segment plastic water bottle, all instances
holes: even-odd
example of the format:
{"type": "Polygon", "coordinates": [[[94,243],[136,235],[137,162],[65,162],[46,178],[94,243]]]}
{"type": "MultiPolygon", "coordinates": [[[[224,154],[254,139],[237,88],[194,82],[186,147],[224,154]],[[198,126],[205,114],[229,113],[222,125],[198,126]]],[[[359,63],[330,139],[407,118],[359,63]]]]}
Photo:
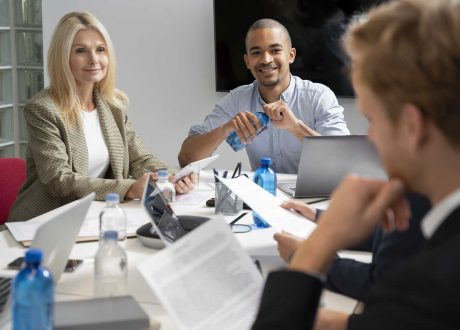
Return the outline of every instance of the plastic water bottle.
{"type": "Polygon", "coordinates": [[[118,234],[118,238],[124,246],[126,240],[127,222],[127,217],[125,213],[119,204],[120,199],[118,193],[110,193],[106,195],[106,205],[100,214],[99,228],[100,230],[100,243],[105,231],[110,230],[115,230],[118,234]]]}
{"type": "MultiPolygon", "coordinates": [[[[271,163],[271,158],[267,157],[262,157],[260,160],[260,166],[255,172],[253,179],[255,183],[262,187],[267,191],[276,196],[276,188],[277,182],[276,173],[269,167],[271,163]]],[[[254,224],[258,227],[264,228],[269,227],[269,224],[255,212],[253,211],[254,224]]]]}
{"type": "Polygon", "coordinates": [[[36,249],[29,249],[25,254],[25,266],[19,272],[13,281],[12,294],[12,318],[13,330],[20,330],[31,329],[44,330],[53,329],[54,320],[53,316],[54,306],[54,284],[51,273],[47,269],[40,266],[43,256],[42,250],[36,249]]]}
{"type": "Polygon", "coordinates": [[[95,295],[99,297],[107,297],[125,295],[127,294],[127,256],[124,250],[117,242],[117,231],[109,230],[104,232],[102,243],[100,245],[95,257],[95,295]]]}
{"type": "MultiPolygon", "coordinates": [[[[237,134],[235,130],[226,138],[226,142],[231,146],[234,151],[239,151],[243,149],[246,145],[247,144],[243,144],[241,140],[237,134]]],[[[261,127],[258,131],[255,125],[253,126],[256,130],[257,135],[258,135],[264,130],[265,130],[269,122],[269,117],[263,112],[256,112],[256,115],[261,127]]]]}
{"type": "Polygon", "coordinates": [[[156,182],[157,186],[162,192],[168,203],[175,202],[176,193],[174,185],[168,179],[168,170],[166,169],[159,169],[158,172],[158,181],[156,182]]]}

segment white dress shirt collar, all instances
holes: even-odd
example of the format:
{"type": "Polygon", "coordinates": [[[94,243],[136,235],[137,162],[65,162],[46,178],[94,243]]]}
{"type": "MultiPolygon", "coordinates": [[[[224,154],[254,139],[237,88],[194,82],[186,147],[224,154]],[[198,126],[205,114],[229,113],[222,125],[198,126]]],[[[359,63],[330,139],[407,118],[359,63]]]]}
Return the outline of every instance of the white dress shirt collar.
{"type": "Polygon", "coordinates": [[[431,238],[434,233],[444,221],[454,210],[460,206],[460,189],[456,190],[443,199],[434,207],[429,211],[422,221],[421,226],[422,232],[427,240],[428,239],[431,238]]]}

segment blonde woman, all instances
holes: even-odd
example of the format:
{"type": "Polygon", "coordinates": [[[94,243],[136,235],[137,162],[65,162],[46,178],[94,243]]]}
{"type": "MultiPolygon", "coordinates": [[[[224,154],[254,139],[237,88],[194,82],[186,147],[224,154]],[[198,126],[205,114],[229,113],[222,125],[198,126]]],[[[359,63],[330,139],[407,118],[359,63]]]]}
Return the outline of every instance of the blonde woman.
{"type": "MultiPolygon", "coordinates": [[[[26,106],[24,111],[29,133],[29,142],[27,156],[27,178],[9,215],[9,221],[27,220],[95,191],[97,200],[103,199],[108,192],[118,192],[123,200],[140,198],[147,175],[143,173],[145,168],[153,172],[159,168],[170,167],[149,152],[139,139],[127,118],[126,112],[128,100],[125,94],[115,88],[115,56],[110,38],[104,26],[90,13],[73,12],[62,17],[54,31],[48,54],[48,71],[51,85],[34,96],[26,106]]],[[[178,181],[175,185],[177,193],[185,193],[194,188],[197,176],[193,174],[178,181]]]]}

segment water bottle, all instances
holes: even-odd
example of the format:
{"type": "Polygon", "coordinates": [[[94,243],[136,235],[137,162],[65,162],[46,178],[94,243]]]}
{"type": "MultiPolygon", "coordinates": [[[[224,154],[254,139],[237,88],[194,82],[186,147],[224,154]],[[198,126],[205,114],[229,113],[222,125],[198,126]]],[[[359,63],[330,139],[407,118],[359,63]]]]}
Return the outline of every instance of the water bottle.
{"type": "Polygon", "coordinates": [[[12,318],[13,330],[19,330],[32,329],[42,330],[53,329],[54,319],[53,320],[54,302],[54,285],[51,273],[45,268],[40,266],[44,255],[40,249],[29,249],[25,254],[25,265],[19,272],[13,281],[12,294],[12,318]]]}
{"type": "Polygon", "coordinates": [[[168,180],[168,170],[166,169],[159,169],[157,173],[158,173],[158,181],[156,182],[157,186],[162,192],[168,203],[175,202],[176,193],[174,185],[168,180]]]}
{"type": "Polygon", "coordinates": [[[95,257],[95,279],[94,283],[95,287],[95,295],[98,297],[107,297],[125,295],[127,294],[127,256],[123,248],[117,242],[118,235],[117,231],[109,230],[104,232],[104,235],[95,257]]]}
{"type": "Polygon", "coordinates": [[[105,231],[110,230],[115,230],[118,234],[118,238],[124,246],[126,240],[127,222],[127,217],[125,213],[119,204],[120,199],[118,193],[110,193],[106,195],[106,205],[100,214],[99,222],[100,242],[103,237],[105,231]]]}
{"type": "MultiPolygon", "coordinates": [[[[262,187],[267,191],[276,196],[276,183],[277,185],[276,173],[269,167],[271,163],[271,158],[267,157],[262,157],[260,160],[260,167],[255,171],[253,179],[255,183],[262,187]]],[[[269,224],[255,212],[253,210],[253,215],[254,223],[257,227],[264,228],[269,227],[269,224]]]]}
{"type": "MultiPolygon", "coordinates": [[[[231,146],[234,151],[239,151],[243,149],[246,145],[247,144],[243,144],[241,140],[237,134],[235,130],[226,138],[226,142],[231,146]]],[[[267,126],[269,121],[269,117],[263,112],[256,112],[256,115],[261,127],[261,128],[257,130],[255,124],[254,127],[256,130],[257,135],[259,135],[267,126]]]]}

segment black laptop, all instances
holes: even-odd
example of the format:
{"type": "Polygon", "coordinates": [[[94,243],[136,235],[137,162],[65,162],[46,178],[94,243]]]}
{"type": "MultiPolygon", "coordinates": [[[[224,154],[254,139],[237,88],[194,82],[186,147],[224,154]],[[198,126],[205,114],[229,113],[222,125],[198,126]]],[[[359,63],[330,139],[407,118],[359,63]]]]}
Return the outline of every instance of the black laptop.
{"type": "Polygon", "coordinates": [[[144,209],[152,221],[140,227],[136,232],[138,237],[145,246],[153,248],[161,248],[174,242],[209,219],[205,217],[182,215],[178,216],[173,211],[167,200],[163,194],[158,188],[154,180],[149,176],[145,186],[141,202],[144,209]]]}

